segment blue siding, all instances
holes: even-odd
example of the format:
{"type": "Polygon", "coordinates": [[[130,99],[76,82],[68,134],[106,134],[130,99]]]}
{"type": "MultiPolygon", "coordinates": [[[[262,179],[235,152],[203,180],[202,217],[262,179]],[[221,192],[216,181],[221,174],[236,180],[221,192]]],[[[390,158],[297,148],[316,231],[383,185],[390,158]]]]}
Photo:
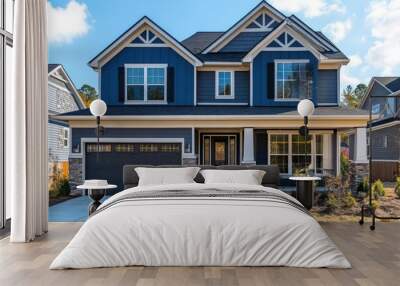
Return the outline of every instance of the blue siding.
{"type": "Polygon", "coordinates": [[[197,73],[197,99],[198,103],[249,103],[249,96],[250,86],[249,82],[250,80],[248,71],[235,71],[235,78],[234,82],[235,94],[235,99],[216,99],[215,96],[216,93],[215,88],[215,71],[202,71],[197,73]]]}
{"type": "Polygon", "coordinates": [[[318,79],[317,102],[320,103],[338,104],[338,74],[337,70],[319,70],[318,73],[318,79]]]}
{"type": "Polygon", "coordinates": [[[171,48],[157,48],[153,47],[143,48],[135,48],[129,47],[124,49],[101,68],[101,97],[110,105],[124,104],[118,101],[119,87],[118,72],[118,68],[126,64],[132,64],[136,63],[141,64],[168,64],[168,66],[173,67],[175,72],[174,85],[175,92],[174,102],[168,103],[174,105],[193,105],[194,93],[194,67],[171,48]]]}
{"type": "MultiPolygon", "coordinates": [[[[193,148],[192,135],[192,128],[106,128],[103,137],[106,138],[184,138],[185,149],[189,143],[192,149],[193,148]]],[[[94,128],[71,128],[71,134],[72,148],[74,148],[81,143],[81,138],[94,138],[95,136],[94,128]]]]}
{"type": "Polygon", "coordinates": [[[308,59],[310,62],[312,79],[313,83],[312,92],[312,98],[315,103],[316,101],[317,87],[318,77],[318,61],[312,53],[307,51],[265,51],[256,56],[253,62],[253,104],[256,106],[297,106],[297,102],[276,102],[271,98],[270,100],[268,97],[267,81],[268,77],[267,72],[267,67],[268,63],[274,63],[274,60],[279,59],[285,60],[288,59],[308,59]]]}
{"type": "Polygon", "coordinates": [[[267,32],[263,31],[265,32],[242,32],[229,42],[225,47],[221,49],[221,52],[247,52],[249,51],[259,42],[267,35],[271,32],[267,32]]]}

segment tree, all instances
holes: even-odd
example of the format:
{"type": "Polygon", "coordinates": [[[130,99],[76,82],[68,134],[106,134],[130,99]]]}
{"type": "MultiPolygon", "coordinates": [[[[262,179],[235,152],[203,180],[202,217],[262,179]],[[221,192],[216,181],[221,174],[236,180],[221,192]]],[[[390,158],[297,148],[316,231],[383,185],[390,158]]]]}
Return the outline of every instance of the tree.
{"type": "Polygon", "coordinates": [[[99,97],[95,88],[87,84],[83,84],[81,88],[78,91],[80,96],[86,107],[89,107],[92,101],[93,101],[99,97]]]}
{"type": "Polygon", "coordinates": [[[365,84],[361,83],[357,85],[355,89],[350,85],[349,85],[343,90],[342,94],[343,100],[342,105],[349,108],[358,108],[362,98],[367,90],[367,86],[365,84]]]}

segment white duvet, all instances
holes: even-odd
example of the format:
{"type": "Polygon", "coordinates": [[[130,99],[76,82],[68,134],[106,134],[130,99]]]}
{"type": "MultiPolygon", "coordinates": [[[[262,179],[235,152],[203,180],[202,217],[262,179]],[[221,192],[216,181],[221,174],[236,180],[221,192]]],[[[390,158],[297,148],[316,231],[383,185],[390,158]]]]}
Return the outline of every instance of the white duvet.
{"type": "MultiPolygon", "coordinates": [[[[154,266],[280,266],[350,268],[350,264],[316,221],[310,216],[292,206],[264,200],[240,198],[161,198],[133,201],[124,201],[105,208],[110,203],[131,192],[175,190],[203,190],[211,188],[233,190],[264,190],[278,194],[284,193],[271,188],[233,184],[186,184],[145,187],[138,187],[126,190],[113,196],[100,206],[103,210],[88,219],[68,245],[51,264],[50,269],[106,267],[135,265],[154,266]]],[[[285,194],[289,199],[295,199],[285,194]]]]}

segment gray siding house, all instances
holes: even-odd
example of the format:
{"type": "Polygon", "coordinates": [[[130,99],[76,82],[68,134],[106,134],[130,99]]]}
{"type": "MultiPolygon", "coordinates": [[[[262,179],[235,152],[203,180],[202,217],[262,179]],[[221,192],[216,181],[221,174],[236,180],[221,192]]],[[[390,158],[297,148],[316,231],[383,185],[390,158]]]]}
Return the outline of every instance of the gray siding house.
{"type": "Polygon", "coordinates": [[[68,169],[68,161],[70,141],[69,134],[69,127],[67,123],[50,118],[55,115],[67,112],[77,111],[84,108],[84,105],[74,85],[61,64],[48,64],[48,111],[49,115],[48,128],[49,171],[51,176],[53,167],[55,164],[64,171],[68,169]]]}
{"type": "MultiPolygon", "coordinates": [[[[380,179],[386,181],[393,181],[396,177],[400,175],[400,119],[399,115],[400,111],[400,77],[373,77],[370,82],[366,93],[360,104],[361,109],[368,110],[371,106],[372,114],[377,118],[373,120],[371,141],[372,147],[373,170],[372,175],[375,179],[380,179]]],[[[354,134],[350,134],[350,142],[353,147],[355,143],[354,134]]],[[[350,150],[350,157],[354,156],[354,148],[351,147],[350,150]]]]}

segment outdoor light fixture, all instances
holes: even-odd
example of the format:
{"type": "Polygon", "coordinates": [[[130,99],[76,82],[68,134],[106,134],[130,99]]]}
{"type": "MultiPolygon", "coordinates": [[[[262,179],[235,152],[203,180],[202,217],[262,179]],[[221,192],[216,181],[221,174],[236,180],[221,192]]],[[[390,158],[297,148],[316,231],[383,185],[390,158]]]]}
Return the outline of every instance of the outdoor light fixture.
{"type": "Polygon", "coordinates": [[[98,161],[99,147],[99,137],[104,134],[104,129],[105,128],[100,125],[100,117],[104,115],[105,114],[107,110],[107,106],[105,102],[104,101],[100,99],[96,99],[91,103],[90,107],[90,111],[92,115],[96,117],[96,122],[97,126],[96,130],[97,142],[97,159],[98,161]]]}
{"type": "Polygon", "coordinates": [[[304,118],[304,126],[301,126],[299,130],[299,135],[304,136],[305,154],[305,171],[306,175],[308,175],[307,156],[307,142],[309,130],[308,129],[308,118],[313,114],[315,109],[314,104],[311,100],[307,99],[303,99],[298,103],[297,110],[300,115],[304,118]]]}

